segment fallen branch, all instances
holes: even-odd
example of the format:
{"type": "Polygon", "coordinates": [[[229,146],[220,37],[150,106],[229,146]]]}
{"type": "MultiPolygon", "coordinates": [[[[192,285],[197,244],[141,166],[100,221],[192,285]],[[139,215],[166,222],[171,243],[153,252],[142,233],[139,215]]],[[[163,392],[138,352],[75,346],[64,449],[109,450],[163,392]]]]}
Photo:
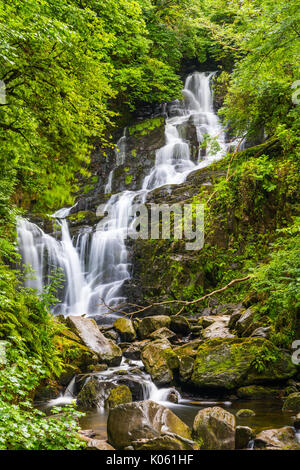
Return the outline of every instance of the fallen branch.
{"type": "Polygon", "coordinates": [[[177,304],[183,305],[180,309],[175,315],[176,316],[180,315],[184,310],[187,306],[193,305],[202,301],[216,294],[223,292],[234,285],[238,283],[243,282],[251,278],[253,276],[249,275],[247,277],[235,279],[231,281],[225,286],[209,293],[197,299],[191,301],[177,300],[171,300],[159,302],[154,302],[145,306],[141,306],[136,304],[128,303],[120,304],[122,305],[115,308],[111,307],[105,303],[105,302],[102,298],[102,304],[110,311],[121,314],[127,316],[131,318],[136,315],[150,309],[151,308],[164,305],[177,304]],[[120,307],[125,307],[123,306],[136,307],[137,310],[131,312],[127,312],[124,310],[120,310],[120,307]]]}

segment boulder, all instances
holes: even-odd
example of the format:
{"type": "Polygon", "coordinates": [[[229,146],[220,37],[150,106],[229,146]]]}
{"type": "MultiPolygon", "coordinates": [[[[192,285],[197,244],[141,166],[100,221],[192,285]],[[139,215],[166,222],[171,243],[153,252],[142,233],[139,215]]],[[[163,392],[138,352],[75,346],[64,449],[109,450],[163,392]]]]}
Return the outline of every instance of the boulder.
{"type": "Polygon", "coordinates": [[[202,337],[205,339],[211,339],[220,337],[221,338],[233,338],[234,336],[235,335],[231,334],[228,328],[229,318],[228,316],[216,316],[214,322],[209,326],[205,328],[202,332],[202,337]]]}
{"type": "Polygon", "coordinates": [[[174,332],[178,334],[187,335],[190,331],[190,327],[189,322],[185,317],[181,316],[171,316],[171,318],[170,329],[174,332]]]}
{"type": "Polygon", "coordinates": [[[149,343],[151,341],[149,340],[144,340],[142,341],[138,341],[131,343],[124,343],[120,346],[122,350],[124,357],[129,359],[136,360],[140,360],[141,352],[145,345],[149,343]]]}
{"type": "Polygon", "coordinates": [[[296,368],[292,363],[290,357],[279,349],[269,341],[261,338],[247,338],[243,339],[239,338],[215,338],[217,339],[208,340],[199,346],[195,362],[191,379],[192,384],[197,387],[203,389],[209,389],[213,388],[230,390],[239,387],[252,384],[260,384],[276,382],[290,378],[295,374],[296,368]],[[255,368],[255,360],[262,357],[267,352],[272,356],[272,360],[266,361],[263,370],[255,368]]]}
{"type": "Polygon", "coordinates": [[[163,315],[158,315],[156,316],[152,316],[146,317],[142,319],[137,323],[137,327],[136,327],[139,338],[144,339],[149,337],[151,333],[163,327],[169,328],[171,323],[171,320],[169,316],[163,315]]]}
{"type": "Polygon", "coordinates": [[[119,385],[111,390],[108,397],[105,401],[105,407],[109,409],[111,409],[118,405],[132,402],[132,395],[130,390],[128,386],[124,385],[119,385]]]}
{"type": "Polygon", "coordinates": [[[255,412],[253,410],[249,409],[240,409],[236,414],[237,417],[251,417],[255,416],[255,412]]]}
{"type": "Polygon", "coordinates": [[[196,416],[193,425],[193,438],[199,445],[201,450],[233,450],[235,447],[235,430],[236,424],[234,415],[219,407],[213,407],[209,408],[206,408],[199,411],[196,416]]]}
{"type": "Polygon", "coordinates": [[[166,434],[152,439],[143,439],[136,441],[131,444],[134,450],[164,450],[168,451],[173,450],[199,450],[198,445],[193,441],[186,439],[184,439],[179,436],[169,435],[166,434]]]}
{"type": "Polygon", "coordinates": [[[89,439],[87,443],[87,446],[88,450],[99,450],[112,451],[116,450],[106,441],[97,439],[89,439]]]}
{"type": "Polygon", "coordinates": [[[269,398],[278,398],[280,393],[280,389],[278,388],[264,386],[254,385],[248,385],[250,386],[240,387],[237,391],[237,396],[240,398],[253,400],[269,398]]]}
{"type": "Polygon", "coordinates": [[[178,357],[173,353],[170,344],[168,340],[164,339],[162,340],[158,340],[151,342],[144,347],[141,354],[141,359],[145,366],[146,370],[151,376],[153,381],[158,385],[162,385],[169,384],[173,379],[173,374],[172,370],[170,366],[170,360],[167,355],[172,356],[173,359],[178,357]]]}
{"type": "Polygon", "coordinates": [[[299,444],[296,438],[295,431],[290,427],[283,427],[279,429],[273,429],[265,430],[259,433],[254,440],[254,449],[283,449],[291,447],[294,448],[300,448],[299,444]]]}
{"type": "Polygon", "coordinates": [[[194,359],[196,356],[198,348],[202,341],[203,340],[196,340],[189,342],[185,345],[174,348],[174,351],[177,356],[179,360],[179,374],[181,382],[188,382],[192,375],[194,364],[194,359]]]}
{"type": "Polygon", "coordinates": [[[122,341],[134,341],[136,338],[136,333],[131,320],[126,318],[121,317],[123,318],[118,318],[114,323],[114,327],[120,335],[122,341]]]}
{"type": "Polygon", "coordinates": [[[176,334],[172,331],[169,329],[165,327],[163,327],[159,329],[150,334],[150,338],[155,340],[158,339],[163,339],[165,338],[169,340],[176,338],[176,334]]]}
{"type": "Polygon", "coordinates": [[[172,411],[167,408],[152,401],[148,400],[146,401],[136,402],[120,405],[109,411],[107,426],[108,438],[109,443],[118,449],[123,449],[133,443],[142,439],[150,440],[158,438],[162,436],[172,434],[175,438],[180,437],[191,441],[191,432],[187,425],[180,420],[172,411]]]}
{"type": "Polygon", "coordinates": [[[251,308],[248,308],[241,316],[235,325],[235,328],[238,334],[238,335],[243,337],[250,336],[252,332],[256,329],[257,325],[254,322],[254,320],[255,314],[251,308]]]}
{"type": "Polygon", "coordinates": [[[289,411],[300,412],[300,392],[295,392],[297,393],[293,393],[286,398],[283,405],[283,411],[289,411]]]}
{"type": "Polygon", "coordinates": [[[114,387],[114,385],[108,382],[104,384],[99,382],[94,376],[87,381],[81,389],[77,397],[77,405],[79,409],[84,410],[92,410],[97,408],[104,398],[105,394],[108,394],[110,389],[114,387]]]}
{"type": "Polygon", "coordinates": [[[113,341],[105,337],[100,331],[95,321],[91,319],[78,316],[69,316],[67,319],[67,324],[72,331],[79,336],[82,341],[86,346],[88,348],[95,353],[100,361],[112,366],[116,366],[120,364],[122,357],[122,351],[113,341]]]}
{"type": "Polygon", "coordinates": [[[253,431],[250,427],[246,426],[238,426],[236,427],[235,440],[235,449],[243,449],[247,448],[248,445],[250,440],[252,440],[254,436],[253,431]]]}

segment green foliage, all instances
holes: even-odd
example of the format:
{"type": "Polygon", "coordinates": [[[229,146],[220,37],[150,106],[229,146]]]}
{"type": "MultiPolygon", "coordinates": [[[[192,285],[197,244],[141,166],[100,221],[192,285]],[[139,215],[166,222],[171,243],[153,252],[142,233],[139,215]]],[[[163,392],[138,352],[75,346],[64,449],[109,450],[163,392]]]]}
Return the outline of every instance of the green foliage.
{"type": "Polygon", "coordinates": [[[75,432],[79,429],[77,419],[83,415],[70,406],[63,409],[53,408],[51,412],[53,416],[48,416],[33,407],[31,397],[40,380],[47,375],[39,359],[28,358],[26,353],[20,349],[13,348],[7,341],[6,348],[6,365],[0,372],[0,450],[76,450],[84,447],[83,443],[77,436],[75,432]]]}

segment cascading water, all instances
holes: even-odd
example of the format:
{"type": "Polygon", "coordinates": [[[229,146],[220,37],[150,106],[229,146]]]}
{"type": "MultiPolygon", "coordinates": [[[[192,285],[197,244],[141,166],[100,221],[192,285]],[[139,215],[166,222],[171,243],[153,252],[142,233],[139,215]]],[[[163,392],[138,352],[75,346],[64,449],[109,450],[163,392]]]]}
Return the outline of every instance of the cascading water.
{"type": "MultiPolygon", "coordinates": [[[[210,84],[213,73],[195,73],[190,75],[186,80],[183,92],[184,102],[177,101],[170,106],[165,128],[165,145],[157,151],[155,165],[145,178],[140,191],[127,191],[112,195],[106,206],[110,215],[109,219],[105,218],[98,224],[95,232],[91,228],[82,230],[76,237],[71,238],[66,217],[69,215],[70,209],[61,209],[54,214],[61,229],[61,241],[47,234],[34,224],[21,218],[18,223],[18,241],[24,263],[30,265],[35,273],[35,279],[27,279],[27,285],[40,291],[49,280],[49,274],[56,268],[60,268],[64,274],[65,284],[60,303],[53,308],[54,313],[97,316],[98,321],[102,323],[112,323],[116,315],[108,312],[107,305],[113,308],[125,300],[122,294],[122,286],[125,280],[130,278],[130,264],[124,238],[124,232],[128,226],[128,215],[130,208],[138,196],[143,200],[148,192],[162,185],[182,183],[191,171],[209,165],[212,161],[220,159],[226,151],[224,133],[213,108],[210,84]],[[191,121],[195,127],[199,146],[208,135],[218,145],[208,145],[192,161],[189,143],[181,136],[182,127],[191,121]]],[[[116,165],[124,163],[126,155],[126,130],[117,145],[116,165]]],[[[111,191],[113,179],[113,170],[109,176],[105,189],[106,194],[111,191]]]]}

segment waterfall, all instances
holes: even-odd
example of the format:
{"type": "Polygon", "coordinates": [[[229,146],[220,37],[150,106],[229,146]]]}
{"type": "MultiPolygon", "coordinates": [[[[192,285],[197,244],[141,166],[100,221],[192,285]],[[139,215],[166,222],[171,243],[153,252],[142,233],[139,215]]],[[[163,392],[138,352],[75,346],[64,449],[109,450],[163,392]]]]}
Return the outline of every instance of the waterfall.
{"type": "MultiPolygon", "coordinates": [[[[124,239],[124,232],[129,225],[128,211],[139,195],[143,200],[148,192],[162,185],[183,183],[190,172],[198,168],[203,168],[224,155],[226,148],[223,130],[213,109],[210,81],[214,74],[196,72],[187,77],[183,91],[184,102],[176,101],[169,108],[165,126],[165,145],[156,151],[155,164],[143,181],[141,189],[137,191],[127,191],[112,195],[107,203],[106,208],[111,214],[109,220],[105,219],[97,225],[97,229],[82,229],[77,236],[71,238],[67,220],[71,208],[60,209],[54,215],[61,229],[61,240],[46,234],[36,225],[24,219],[19,219],[17,228],[19,248],[24,264],[31,266],[36,276],[27,276],[26,285],[41,291],[44,285],[49,282],[49,276],[57,267],[63,272],[65,281],[63,291],[60,296],[61,302],[53,308],[54,313],[96,316],[98,321],[104,324],[113,322],[116,315],[111,313],[106,306],[115,307],[123,303],[125,299],[122,295],[122,288],[124,281],[130,278],[130,263],[124,239]],[[199,146],[208,135],[217,142],[217,150],[209,141],[203,151],[199,152],[195,162],[191,158],[189,142],[183,139],[180,134],[180,128],[191,121],[195,127],[199,146]]],[[[116,166],[124,163],[126,155],[126,128],[116,147],[116,166]]],[[[112,189],[113,175],[112,169],[105,187],[105,192],[110,193],[112,189]]]]}

